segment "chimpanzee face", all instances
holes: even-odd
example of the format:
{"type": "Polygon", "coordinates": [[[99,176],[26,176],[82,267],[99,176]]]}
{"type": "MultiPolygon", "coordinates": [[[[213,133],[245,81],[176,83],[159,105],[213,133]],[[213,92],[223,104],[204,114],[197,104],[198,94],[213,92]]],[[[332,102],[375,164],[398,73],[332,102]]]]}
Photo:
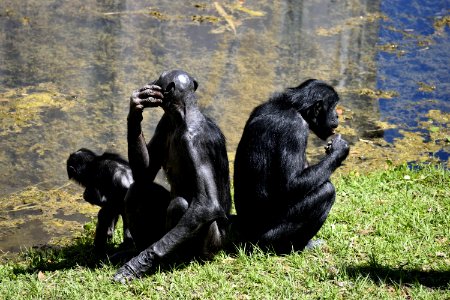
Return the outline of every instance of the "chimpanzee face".
{"type": "Polygon", "coordinates": [[[67,171],[69,179],[72,179],[77,182],[83,185],[86,185],[86,171],[87,167],[95,158],[96,154],[88,149],[82,148],[77,151],[71,154],[70,155],[67,161],[67,171]]]}
{"type": "Polygon", "coordinates": [[[311,130],[322,140],[326,140],[329,136],[333,135],[335,130],[338,126],[338,115],[336,111],[336,106],[339,99],[337,94],[333,91],[330,90],[322,99],[314,103],[308,110],[307,117],[307,121],[311,130]]]}

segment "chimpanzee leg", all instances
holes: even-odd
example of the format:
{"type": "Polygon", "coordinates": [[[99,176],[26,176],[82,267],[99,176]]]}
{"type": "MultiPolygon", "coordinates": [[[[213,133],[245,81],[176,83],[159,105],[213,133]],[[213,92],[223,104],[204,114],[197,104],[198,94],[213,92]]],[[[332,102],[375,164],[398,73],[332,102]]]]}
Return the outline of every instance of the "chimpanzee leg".
{"type": "Polygon", "coordinates": [[[109,241],[113,238],[114,232],[115,229],[118,221],[119,215],[117,214],[113,219],[110,225],[107,230],[107,240],[109,241]]]}
{"type": "Polygon", "coordinates": [[[309,193],[306,197],[302,199],[287,210],[285,218],[280,223],[264,233],[260,238],[258,243],[263,247],[271,248],[278,253],[289,253],[292,249],[297,250],[303,250],[306,245],[320,229],[324,223],[330,211],[335,199],[335,190],[331,182],[328,181],[323,184],[309,193]]]}
{"type": "Polygon", "coordinates": [[[170,203],[167,209],[166,223],[166,227],[167,231],[171,229],[176,226],[176,225],[187,210],[189,206],[188,202],[183,198],[181,197],[176,197],[170,201],[170,203]]]}
{"type": "Polygon", "coordinates": [[[101,208],[98,214],[98,218],[95,235],[94,241],[94,245],[95,251],[99,254],[104,253],[107,241],[112,238],[116,222],[117,222],[118,214],[116,210],[106,206],[106,207],[101,208]]]}
{"type": "Polygon", "coordinates": [[[205,237],[203,241],[203,246],[200,253],[201,253],[202,258],[208,259],[212,259],[215,254],[221,249],[223,249],[227,241],[226,239],[227,237],[226,231],[227,231],[228,222],[224,222],[223,220],[218,220],[210,224],[207,230],[205,237]]]}
{"type": "Polygon", "coordinates": [[[225,214],[219,210],[213,210],[206,204],[204,199],[193,199],[197,202],[192,201],[186,212],[179,221],[176,226],[169,231],[160,239],[141,252],[129,261],[119,269],[114,277],[115,281],[124,283],[128,280],[140,277],[146,272],[162,262],[173,261],[172,257],[186,256],[184,250],[191,254],[188,245],[196,245],[191,242],[196,239],[205,237],[203,234],[209,227],[213,223],[217,220],[226,219],[225,214]]]}
{"type": "Polygon", "coordinates": [[[133,241],[132,236],[129,229],[128,220],[125,215],[125,213],[122,214],[123,228],[123,240],[122,244],[121,244],[123,248],[127,248],[132,246],[133,245],[133,241]]]}
{"type": "MultiPolygon", "coordinates": [[[[217,251],[222,248],[225,236],[225,223],[223,226],[219,226],[218,221],[214,221],[208,226],[207,226],[201,231],[205,232],[200,234],[195,238],[184,245],[183,255],[178,254],[177,257],[182,259],[186,259],[200,253],[200,258],[211,259],[217,251]]],[[[181,197],[175,197],[170,203],[167,212],[166,228],[169,230],[176,226],[177,224],[188,209],[189,205],[185,199],[181,197]]]]}
{"type": "Polygon", "coordinates": [[[154,183],[150,183],[134,182],[130,187],[125,199],[125,219],[133,240],[134,244],[138,250],[142,250],[161,238],[165,234],[166,230],[165,226],[167,209],[169,204],[170,196],[169,192],[163,187],[154,183]]]}

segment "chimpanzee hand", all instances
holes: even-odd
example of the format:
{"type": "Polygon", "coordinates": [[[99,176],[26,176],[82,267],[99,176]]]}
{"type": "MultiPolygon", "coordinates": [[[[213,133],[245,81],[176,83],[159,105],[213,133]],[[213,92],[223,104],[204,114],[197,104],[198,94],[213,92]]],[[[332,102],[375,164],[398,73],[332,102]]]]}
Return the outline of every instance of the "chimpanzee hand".
{"type": "Polygon", "coordinates": [[[156,107],[162,105],[164,96],[163,95],[160,87],[156,85],[150,84],[132,92],[130,99],[130,115],[135,115],[133,114],[137,113],[141,114],[145,107],[156,107]]]}
{"type": "Polygon", "coordinates": [[[103,206],[102,205],[101,197],[102,199],[102,197],[98,189],[90,187],[87,187],[84,192],[83,195],[84,200],[93,205],[103,206]]]}
{"type": "Polygon", "coordinates": [[[326,147],[325,148],[327,154],[337,154],[338,161],[342,162],[348,156],[349,152],[349,146],[347,142],[343,139],[342,138],[340,134],[337,134],[333,139],[328,142],[326,147]]]}
{"type": "Polygon", "coordinates": [[[142,277],[148,270],[154,266],[155,262],[154,260],[155,258],[154,254],[151,252],[145,250],[137,256],[133,258],[125,264],[120,268],[119,268],[114,277],[114,281],[124,284],[134,279],[142,277]]]}

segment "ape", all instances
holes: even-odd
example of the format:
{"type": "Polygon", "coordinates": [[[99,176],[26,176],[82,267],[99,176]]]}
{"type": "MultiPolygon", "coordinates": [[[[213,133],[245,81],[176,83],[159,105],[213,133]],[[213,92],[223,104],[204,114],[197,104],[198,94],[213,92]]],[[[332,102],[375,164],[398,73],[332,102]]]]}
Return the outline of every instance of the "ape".
{"type": "Polygon", "coordinates": [[[101,155],[97,155],[89,149],[82,148],[70,155],[67,161],[67,167],[68,177],[86,188],[83,195],[84,199],[91,204],[100,206],[101,208],[98,214],[98,219],[95,236],[94,247],[97,254],[104,254],[107,240],[112,238],[115,226],[121,214],[124,221],[124,244],[129,244],[131,240],[130,234],[124,216],[124,201],[127,191],[133,180],[130,168],[128,162],[116,154],[106,152],[101,155]]]}
{"type": "Polygon", "coordinates": [[[332,87],[321,81],[310,79],[294,88],[288,88],[284,92],[274,95],[267,101],[254,109],[245,126],[243,134],[237,149],[234,170],[234,196],[239,230],[243,240],[273,250],[277,253],[287,253],[293,250],[302,250],[319,230],[327,217],[335,198],[335,191],[330,179],[331,174],[338,168],[349,153],[349,145],[338,135],[328,143],[325,156],[317,165],[308,166],[305,152],[310,128],[322,141],[334,134],[334,130],[338,125],[338,117],[335,110],[339,97],[332,87]]]}
{"type": "Polygon", "coordinates": [[[188,74],[180,69],[162,73],[158,80],[132,93],[130,101],[130,109],[128,117],[128,147],[130,164],[135,181],[132,185],[127,196],[127,217],[130,221],[138,219],[133,212],[128,210],[128,203],[134,203],[138,206],[148,202],[148,210],[158,199],[148,191],[147,186],[152,183],[158,171],[162,167],[166,174],[171,187],[170,194],[171,199],[165,215],[166,219],[167,232],[157,240],[150,233],[153,228],[145,226],[131,230],[135,243],[139,236],[141,246],[148,245],[140,254],[129,261],[118,270],[114,279],[122,283],[142,275],[160,263],[188,257],[192,255],[209,257],[215,254],[223,245],[231,203],[229,184],[229,169],[224,136],[216,124],[200,112],[195,93],[198,83],[188,74]],[[157,126],[153,137],[147,146],[141,129],[142,113],[145,107],[163,107],[164,113],[157,126]]]}

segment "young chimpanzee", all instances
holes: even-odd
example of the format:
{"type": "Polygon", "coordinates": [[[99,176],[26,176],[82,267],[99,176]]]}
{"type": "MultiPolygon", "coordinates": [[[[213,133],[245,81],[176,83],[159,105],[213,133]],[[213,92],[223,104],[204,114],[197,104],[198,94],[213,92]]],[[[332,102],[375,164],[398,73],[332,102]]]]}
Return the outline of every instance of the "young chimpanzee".
{"type": "Polygon", "coordinates": [[[146,203],[148,208],[144,214],[148,214],[147,220],[150,220],[151,207],[161,200],[147,189],[154,179],[161,166],[166,174],[171,187],[170,194],[171,200],[168,206],[166,216],[167,233],[155,241],[155,236],[151,236],[151,225],[134,227],[131,233],[135,241],[139,238],[141,245],[149,244],[140,254],[129,261],[118,270],[114,279],[122,283],[141,276],[162,262],[171,262],[174,258],[183,259],[195,256],[209,257],[215,254],[223,245],[231,203],[229,179],[229,168],[224,136],[216,124],[200,112],[195,93],[198,83],[188,74],[180,69],[161,73],[158,80],[132,93],[128,118],[128,153],[134,181],[127,196],[127,217],[131,222],[141,219],[134,214],[138,209],[128,210],[128,203],[134,203],[136,208],[146,203]],[[164,113],[157,126],[153,137],[147,145],[141,129],[142,113],[145,107],[163,107],[164,113]]]}
{"type": "Polygon", "coordinates": [[[334,130],[338,125],[336,106],[339,99],[338,95],[332,87],[321,81],[310,79],[294,88],[289,88],[282,92],[274,95],[266,102],[255,108],[246,123],[242,137],[237,149],[234,168],[234,196],[238,222],[237,227],[243,240],[280,253],[287,253],[293,250],[302,250],[323,225],[334,202],[335,190],[330,180],[331,174],[338,168],[348,155],[349,149],[347,142],[337,135],[327,144],[325,157],[315,165],[309,166],[306,157],[307,138],[310,130],[323,140],[334,134],[334,130]]]}
{"type": "Polygon", "coordinates": [[[106,152],[100,156],[88,149],[82,148],[70,155],[67,161],[67,167],[68,177],[86,188],[83,194],[84,199],[91,204],[100,206],[101,208],[98,214],[98,220],[95,234],[94,247],[97,254],[105,254],[105,249],[108,239],[111,239],[120,214],[124,222],[124,245],[130,244],[131,240],[130,234],[124,216],[124,202],[125,196],[133,180],[130,168],[128,162],[117,154],[106,152]]]}

